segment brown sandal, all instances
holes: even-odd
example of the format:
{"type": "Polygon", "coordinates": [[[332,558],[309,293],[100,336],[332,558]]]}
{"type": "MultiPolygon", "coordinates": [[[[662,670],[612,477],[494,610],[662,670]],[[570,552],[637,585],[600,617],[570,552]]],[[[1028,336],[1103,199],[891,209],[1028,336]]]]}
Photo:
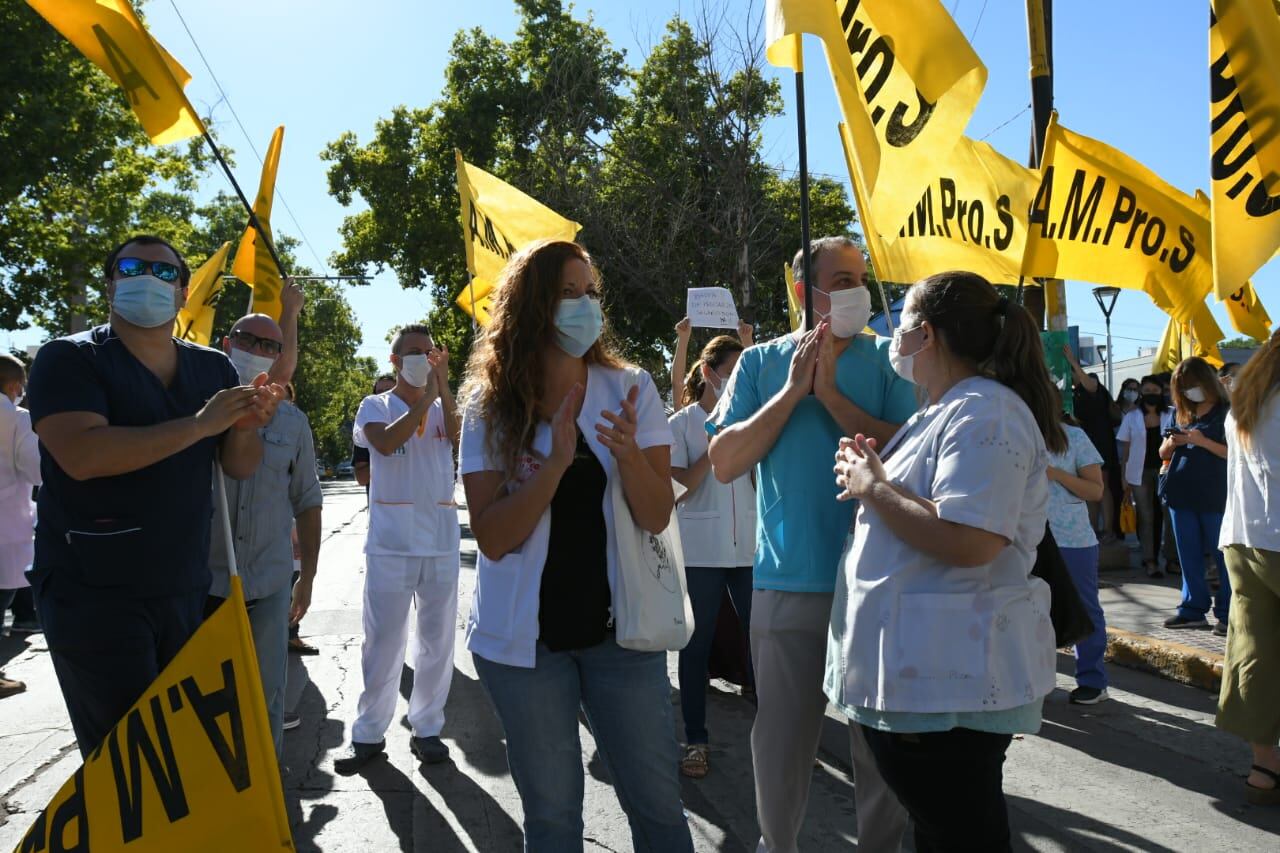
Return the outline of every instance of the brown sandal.
{"type": "Polygon", "coordinates": [[[1271,778],[1274,784],[1269,788],[1259,788],[1248,783],[1247,778],[1245,783],[1246,791],[1246,798],[1249,803],[1256,805],[1280,805],[1280,773],[1255,764],[1250,769],[1271,778]]]}
{"type": "Polygon", "coordinates": [[[682,775],[690,778],[699,779],[704,778],[709,771],[709,746],[705,744],[690,744],[686,748],[680,767],[682,775]]]}

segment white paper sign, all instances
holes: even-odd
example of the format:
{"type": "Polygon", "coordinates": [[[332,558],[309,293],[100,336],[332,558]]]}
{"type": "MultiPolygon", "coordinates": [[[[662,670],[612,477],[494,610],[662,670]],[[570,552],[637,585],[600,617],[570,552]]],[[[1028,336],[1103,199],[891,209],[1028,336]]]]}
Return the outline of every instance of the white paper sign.
{"type": "Polygon", "coordinates": [[[719,287],[688,288],[686,314],[694,327],[736,329],[738,325],[738,315],[730,289],[719,287]]]}

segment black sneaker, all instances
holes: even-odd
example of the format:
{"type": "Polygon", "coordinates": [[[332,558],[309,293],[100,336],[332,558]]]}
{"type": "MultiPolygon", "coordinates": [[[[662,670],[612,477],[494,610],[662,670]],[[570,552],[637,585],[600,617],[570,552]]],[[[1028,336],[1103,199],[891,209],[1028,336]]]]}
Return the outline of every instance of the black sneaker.
{"type": "Polygon", "coordinates": [[[429,737],[412,737],[410,745],[412,754],[425,764],[437,764],[448,760],[450,753],[449,749],[437,735],[429,737]]]}
{"type": "Polygon", "coordinates": [[[334,771],[341,775],[353,775],[375,758],[385,757],[385,739],[375,743],[365,743],[353,741],[345,754],[334,762],[334,771]]]}
{"type": "Polygon", "coordinates": [[[1105,688],[1101,689],[1085,686],[1081,686],[1070,692],[1069,701],[1072,704],[1087,705],[1093,705],[1109,699],[1109,694],[1105,688]]]}
{"type": "Polygon", "coordinates": [[[285,712],[283,715],[283,723],[282,727],[285,732],[299,728],[301,724],[301,718],[299,714],[295,713],[285,712]]]}
{"type": "Polygon", "coordinates": [[[1222,637],[1226,637],[1228,632],[1228,625],[1227,621],[1220,620],[1213,626],[1213,633],[1217,636],[1222,637]]]}
{"type": "Polygon", "coordinates": [[[1163,624],[1166,628],[1180,629],[1183,628],[1209,628],[1207,620],[1203,617],[1185,617],[1180,615],[1176,615],[1166,620],[1163,624]]]}

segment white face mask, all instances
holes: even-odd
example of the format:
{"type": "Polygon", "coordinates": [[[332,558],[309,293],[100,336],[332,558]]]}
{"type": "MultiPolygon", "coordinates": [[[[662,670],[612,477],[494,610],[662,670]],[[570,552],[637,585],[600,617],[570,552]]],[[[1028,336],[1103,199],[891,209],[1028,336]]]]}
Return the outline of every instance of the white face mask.
{"type": "Polygon", "coordinates": [[[903,380],[914,384],[914,358],[923,349],[923,345],[914,353],[906,355],[900,352],[901,340],[904,334],[914,331],[921,327],[917,325],[912,328],[897,328],[889,346],[889,360],[894,370],[903,380]]]}
{"type": "Polygon", "coordinates": [[[727,380],[722,380],[713,370],[704,375],[704,385],[711,389],[714,399],[719,400],[724,390],[727,380]]]}
{"type": "Polygon", "coordinates": [[[1198,387],[1193,387],[1185,390],[1185,395],[1191,402],[1199,404],[1205,402],[1206,396],[1202,388],[1198,387]]]}
{"type": "Polygon", "coordinates": [[[426,355],[405,355],[401,359],[400,375],[411,385],[418,388],[425,387],[430,377],[432,369],[426,355]]]}
{"type": "Polygon", "coordinates": [[[236,370],[241,383],[246,385],[250,384],[259,374],[268,372],[276,359],[268,357],[256,355],[248,351],[233,346],[230,351],[229,358],[236,370]]]}
{"type": "Polygon", "coordinates": [[[1140,396],[1139,390],[1134,389],[1127,389],[1122,392],[1122,398],[1127,402],[1131,404],[1136,403],[1140,396]]]}
{"type": "Polygon", "coordinates": [[[853,337],[864,329],[871,316],[871,301],[869,289],[863,286],[829,292],[830,310],[827,316],[833,335],[844,340],[853,337]]]}

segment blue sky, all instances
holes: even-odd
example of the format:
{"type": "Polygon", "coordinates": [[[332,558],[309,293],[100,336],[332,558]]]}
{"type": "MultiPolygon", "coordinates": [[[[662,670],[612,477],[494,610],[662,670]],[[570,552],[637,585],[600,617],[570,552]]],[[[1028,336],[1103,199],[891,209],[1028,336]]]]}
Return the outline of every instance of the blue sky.
{"type": "MultiPolygon", "coordinates": [[[[263,151],[276,124],[287,125],[273,226],[296,236],[299,230],[278,200],[283,197],[296,216],[306,240],[299,257],[314,267],[340,247],[339,225],[348,212],[328,195],[324,164],[318,157],[326,144],[348,129],[367,142],[375,122],[397,105],[425,106],[439,94],[451,39],[458,29],[480,27],[503,39],[515,33],[516,17],[512,0],[470,0],[461,4],[436,0],[218,0],[150,0],[144,5],[152,32],[194,75],[187,93],[203,114],[221,96],[173,8],[175,1],[258,151],[263,151]]],[[[1207,2],[1161,0],[1059,0],[1054,21],[1056,102],[1064,126],[1124,150],[1188,193],[1208,184],[1207,2]]],[[[967,132],[1025,163],[1030,129],[1027,37],[1024,0],[942,0],[989,69],[989,81],[967,132]]],[[[574,4],[575,15],[590,14],[635,65],[674,13],[696,18],[702,4],[672,0],[582,0],[574,4]]],[[[426,291],[403,290],[389,273],[347,291],[364,333],[362,352],[384,362],[390,350],[384,338],[389,327],[425,314],[431,305],[426,291]]],[[[806,40],[810,170],[846,179],[840,144],[833,130],[839,114],[819,42],[806,40]]],[[[1134,356],[1139,345],[1155,345],[1167,320],[1142,292],[1124,291],[1112,321],[1117,358],[1134,356]]],[[[782,72],[788,112],[765,128],[767,158],[776,166],[795,169],[797,161],[791,72],[782,72]]],[[[259,165],[226,103],[219,103],[211,113],[222,138],[237,150],[237,177],[250,194],[257,185],[259,165]]],[[[1070,322],[1101,338],[1103,319],[1086,283],[1069,282],[1067,295],[1070,322]]],[[[763,0],[707,0],[741,28],[757,28],[763,0]]],[[[1280,318],[1280,262],[1273,262],[1253,279],[1261,297],[1280,318]]],[[[39,342],[43,334],[30,332],[11,335],[15,345],[39,342]]],[[[215,174],[205,182],[208,193],[229,187],[215,174]]],[[[1214,311],[1228,337],[1234,335],[1221,308],[1214,311]]]]}

